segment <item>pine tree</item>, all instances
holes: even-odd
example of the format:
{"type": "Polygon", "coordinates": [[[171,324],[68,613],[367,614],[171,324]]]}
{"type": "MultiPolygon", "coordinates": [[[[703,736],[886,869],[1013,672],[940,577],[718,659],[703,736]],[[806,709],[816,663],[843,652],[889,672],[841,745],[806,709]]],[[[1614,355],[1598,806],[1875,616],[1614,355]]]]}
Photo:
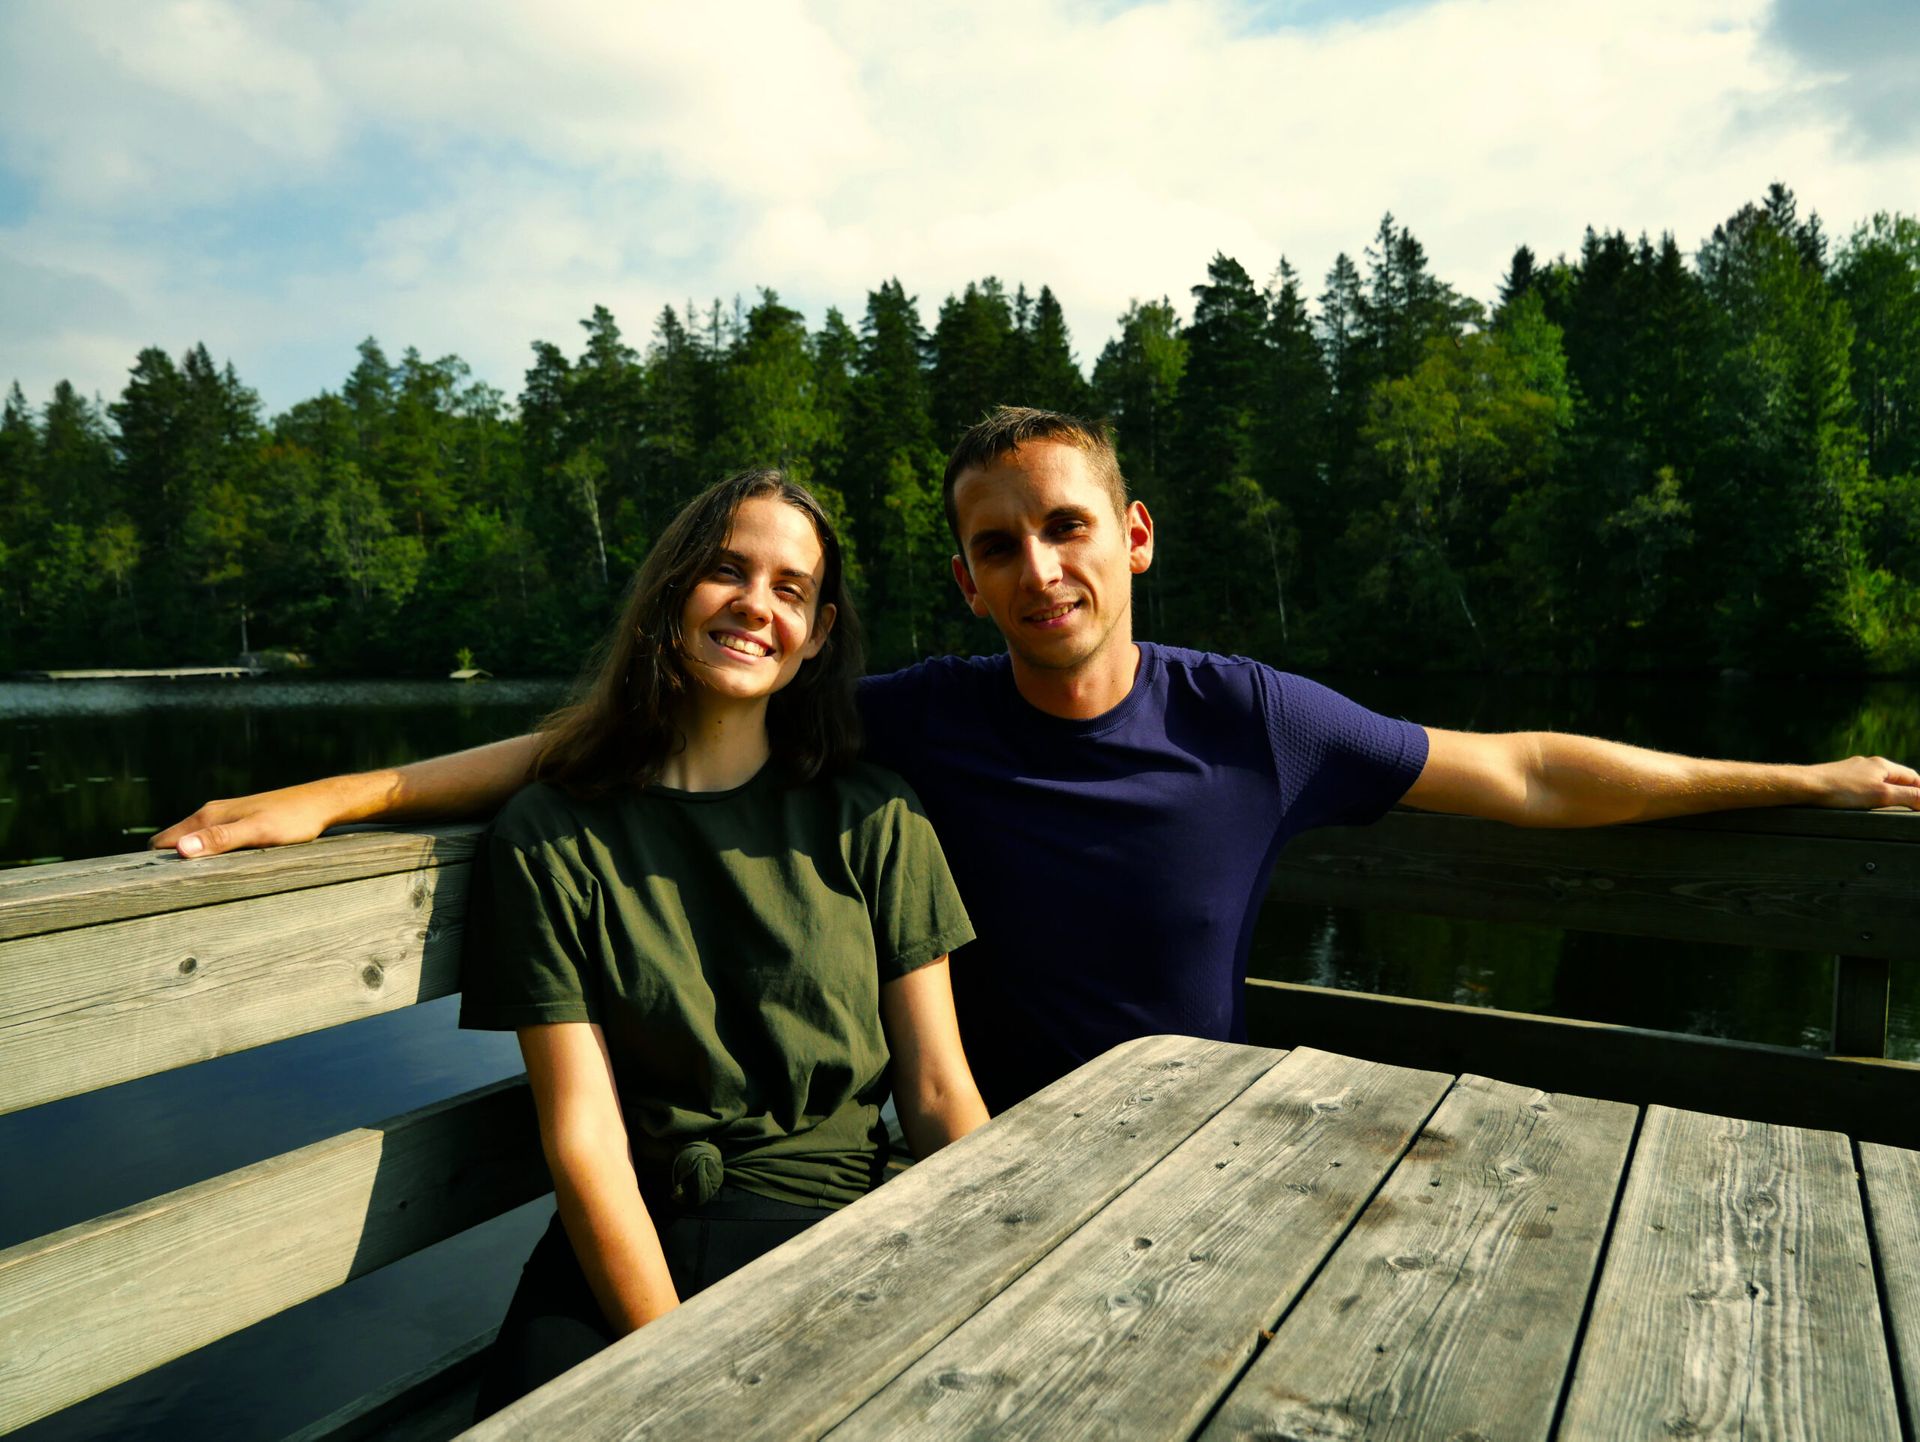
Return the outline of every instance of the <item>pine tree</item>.
{"type": "Polygon", "coordinates": [[[936,444],[952,446],[963,432],[997,404],[1024,403],[1008,385],[1014,328],[1012,310],[1000,281],[990,276],[977,284],[970,282],[959,297],[950,295],[942,304],[930,344],[929,409],[936,444]]]}
{"type": "MultiPolygon", "coordinates": [[[[1119,461],[1131,495],[1145,503],[1151,514],[1159,514],[1165,494],[1161,468],[1171,449],[1178,393],[1186,364],[1187,345],[1177,311],[1165,297],[1156,302],[1133,302],[1119,320],[1119,334],[1105,346],[1093,372],[1094,404],[1114,423],[1119,461]]],[[[1167,636],[1162,566],[1157,564],[1135,582],[1136,633],[1147,638],[1167,636]]]]}

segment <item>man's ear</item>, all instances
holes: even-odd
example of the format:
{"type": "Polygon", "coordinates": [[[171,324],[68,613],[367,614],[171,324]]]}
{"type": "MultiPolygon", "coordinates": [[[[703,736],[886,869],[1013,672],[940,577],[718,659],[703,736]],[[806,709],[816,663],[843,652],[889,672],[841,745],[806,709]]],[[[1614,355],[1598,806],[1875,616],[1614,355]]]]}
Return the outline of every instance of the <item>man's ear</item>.
{"type": "Polygon", "coordinates": [[[819,607],[810,636],[802,648],[803,660],[809,660],[817,656],[825,646],[837,616],[837,608],[830,602],[819,607]]]}
{"type": "Polygon", "coordinates": [[[979,596],[977,588],[962,556],[955,553],[951,558],[951,566],[954,579],[966,603],[977,617],[985,618],[987,614],[985,604],[979,596]]]}
{"type": "Polygon", "coordinates": [[[1134,574],[1142,574],[1149,569],[1153,558],[1154,523],[1143,502],[1137,501],[1130,502],[1124,519],[1128,535],[1130,571],[1134,574]]]}

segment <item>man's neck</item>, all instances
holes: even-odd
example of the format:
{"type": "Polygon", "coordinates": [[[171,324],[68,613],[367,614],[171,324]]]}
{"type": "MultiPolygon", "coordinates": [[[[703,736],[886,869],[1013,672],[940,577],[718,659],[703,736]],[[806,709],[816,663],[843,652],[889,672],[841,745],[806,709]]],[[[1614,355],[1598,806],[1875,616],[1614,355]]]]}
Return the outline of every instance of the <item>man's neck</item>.
{"type": "Polygon", "coordinates": [[[1140,661],[1139,647],[1129,639],[1115,638],[1082,666],[1058,670],[1038,668],[1024,662],[1016,652],[1011,657],[1015,686],[1024,700],[1046,714],[1069,720],[1093,720],[1118,706],[1131,691],[1140,661]]]}

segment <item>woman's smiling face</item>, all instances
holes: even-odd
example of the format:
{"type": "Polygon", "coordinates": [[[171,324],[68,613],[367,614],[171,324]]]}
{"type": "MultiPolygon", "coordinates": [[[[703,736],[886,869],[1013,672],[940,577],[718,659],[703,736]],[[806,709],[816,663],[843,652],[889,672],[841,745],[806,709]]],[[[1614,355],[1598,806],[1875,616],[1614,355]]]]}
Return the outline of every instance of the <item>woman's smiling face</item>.
{"type": "Polygon", "coordinates": [[[712,571],[692,586],[681,613],[682,647],[688,673],[713,699],[763,703],[793,679],[802,664],[819,653],[833,624],[834,607],[818,605],[825,569],[824,549],[809,517],[796,507],[774,497],[756,497],[743,501],[735,511],[724,548],[712,571]]]}

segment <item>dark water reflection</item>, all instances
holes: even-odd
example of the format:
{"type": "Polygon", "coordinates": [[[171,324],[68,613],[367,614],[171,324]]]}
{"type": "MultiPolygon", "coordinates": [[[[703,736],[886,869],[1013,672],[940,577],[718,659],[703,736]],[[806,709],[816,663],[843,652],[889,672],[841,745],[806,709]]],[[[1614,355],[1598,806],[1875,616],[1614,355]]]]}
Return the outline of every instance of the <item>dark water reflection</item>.
{"type": "MultiPolygon", "coordinates": [[[[0,865],[138,850],[148,829],[177,819],[203,800],[472,745],[521,731],[558,695],[553,683],[289,682],[0,685],[0,865]]],[[[511,1038],[458,1033],[450,1004],[441,1001],[0,1119],[0,1248],[519,1070],[511,1038]]],[[[1257,929],[1255,972],[1284,979],[1795,1045],[1824,1046],[1831,995],[1831,959],[1327,909],[1269,906],[1257,929]]],[[[378,1383],[419,1366],[496,1321],[547,1205],[540,1202],[16,1434],[21,1437],[277,1437],[378,1383]]],[[[1913,683],[1379,678],[1326,678],[1369,706],[1436,726],[1484,730],[1539,728],[1591,731],[1666,749],[1760,760],[1807,761],[1866,751],[1920,759],[1920,686],[1913,683]]],[[[1920,975],[1911,966],[1895,968],[1894,1054],[1920,1060],[1920,975]]]]}

